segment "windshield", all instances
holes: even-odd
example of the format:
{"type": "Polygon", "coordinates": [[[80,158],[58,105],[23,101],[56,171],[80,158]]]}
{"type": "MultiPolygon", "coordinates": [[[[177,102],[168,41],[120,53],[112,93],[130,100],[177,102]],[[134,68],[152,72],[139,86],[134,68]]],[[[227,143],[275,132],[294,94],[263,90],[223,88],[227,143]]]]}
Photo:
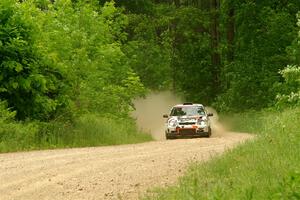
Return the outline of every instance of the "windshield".
{"type": "Polygon", "coordinates": [[[188,116],[201,115],[205,115],[205,112],[203,107],[199,106],[185,106],[183,107],[174,107],[172,110],[170,115],[173,116],[182,116],[186,115],[188,116]]]}

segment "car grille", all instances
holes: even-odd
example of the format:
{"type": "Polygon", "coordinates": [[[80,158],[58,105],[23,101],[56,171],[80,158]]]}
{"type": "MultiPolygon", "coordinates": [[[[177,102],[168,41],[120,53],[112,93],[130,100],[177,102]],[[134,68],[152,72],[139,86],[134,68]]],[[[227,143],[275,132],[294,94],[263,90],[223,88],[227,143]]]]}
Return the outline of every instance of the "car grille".
{"type": "Polygon", "coordinates": [[[180,134],[185,135],[192,135],[196,133],[196,130],[194,129],[181,129],[179,132],[180,134]]]}
{"type": "Polygon", "coordinates": [[[180,122],[179,125],[195,125],[197,123],[193,122],[180,122]]]}

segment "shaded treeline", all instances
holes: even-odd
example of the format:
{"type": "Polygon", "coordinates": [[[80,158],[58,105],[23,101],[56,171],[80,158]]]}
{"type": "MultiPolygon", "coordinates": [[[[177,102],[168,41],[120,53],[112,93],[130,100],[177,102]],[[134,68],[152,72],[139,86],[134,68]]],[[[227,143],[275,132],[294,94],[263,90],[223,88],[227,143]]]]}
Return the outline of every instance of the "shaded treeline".
{"type": "Polygon", "coordinates": [[[188,100],[202,102],[206,104],[213,104],[221,110],[236,109],[262,108],[272,104],[278,92],[277,83],[281,81],[279,72],[289,64],[297,64],[290,49],[297,36],[296,14],[300,9],[300,2],[296,0],[286,1],[264,0],[260,1],[248,0],[232,0],[228,1],[216,0],[173,0],[163,1],[155,0],[123,1],[119,0],[115,3],[124,9],[129,19],[129,25],[126,30],[129,40],[126,46],[137,42],[137,52],[126,49],[125,53],[131,58],[132,66],[139,75],[146,86],[154,89],[172,86],[173,91],[184,93],[188,100]]]}

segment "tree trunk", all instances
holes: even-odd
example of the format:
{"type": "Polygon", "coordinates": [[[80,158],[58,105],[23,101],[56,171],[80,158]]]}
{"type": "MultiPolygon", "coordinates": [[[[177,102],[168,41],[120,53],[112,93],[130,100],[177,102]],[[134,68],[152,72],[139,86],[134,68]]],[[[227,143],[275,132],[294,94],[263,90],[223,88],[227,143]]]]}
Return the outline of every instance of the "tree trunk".
{"type": "Polygon", "coordinates": [[[234,46],[235,28],[235,22],[234,18],[235,12],[233,7],[230,7],[228,11],[227,31],[227,49],[228,47],[227,55],[227,59],[229,63],[233,62],[234,60],[234,46]]]}
{"type": "Polygon", "coordinates": [[[179,7],[180,5],[180,0],[174,0],[174,3],[176,7],[179,7]]]}
{"type": "Polygon", "coordinates": [[[220,91],[220,86],[221,58],[219,51],[220,34],[219,31],[219,15],[220,1],[218,0],[211,0],[211,57],[212,63],[213,89],[213,94],[211,95],[216,96],[220,91]]]}

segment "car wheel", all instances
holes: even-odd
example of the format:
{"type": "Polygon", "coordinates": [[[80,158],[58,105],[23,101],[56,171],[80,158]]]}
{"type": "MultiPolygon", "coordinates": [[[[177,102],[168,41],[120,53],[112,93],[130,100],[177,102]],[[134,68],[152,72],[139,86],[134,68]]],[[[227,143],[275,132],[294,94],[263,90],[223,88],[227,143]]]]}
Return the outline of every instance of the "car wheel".
{"type": "Polygon", "coordinates": [[[166,135],[166,140],[174,139],[174,137],[166,135]]]}
{"type": "Polygon", "coordinates": [[[169,140],[170,138],[166,133],[165,138],[166,136],[166,140],[169,140]]]}
{"type": "Polygon", "coordinates": [[[207,137],[209,137],[207,138],[211,137],[212,132],[211,127],[208,128],[208,132],[206,136],[207,137]]]}

